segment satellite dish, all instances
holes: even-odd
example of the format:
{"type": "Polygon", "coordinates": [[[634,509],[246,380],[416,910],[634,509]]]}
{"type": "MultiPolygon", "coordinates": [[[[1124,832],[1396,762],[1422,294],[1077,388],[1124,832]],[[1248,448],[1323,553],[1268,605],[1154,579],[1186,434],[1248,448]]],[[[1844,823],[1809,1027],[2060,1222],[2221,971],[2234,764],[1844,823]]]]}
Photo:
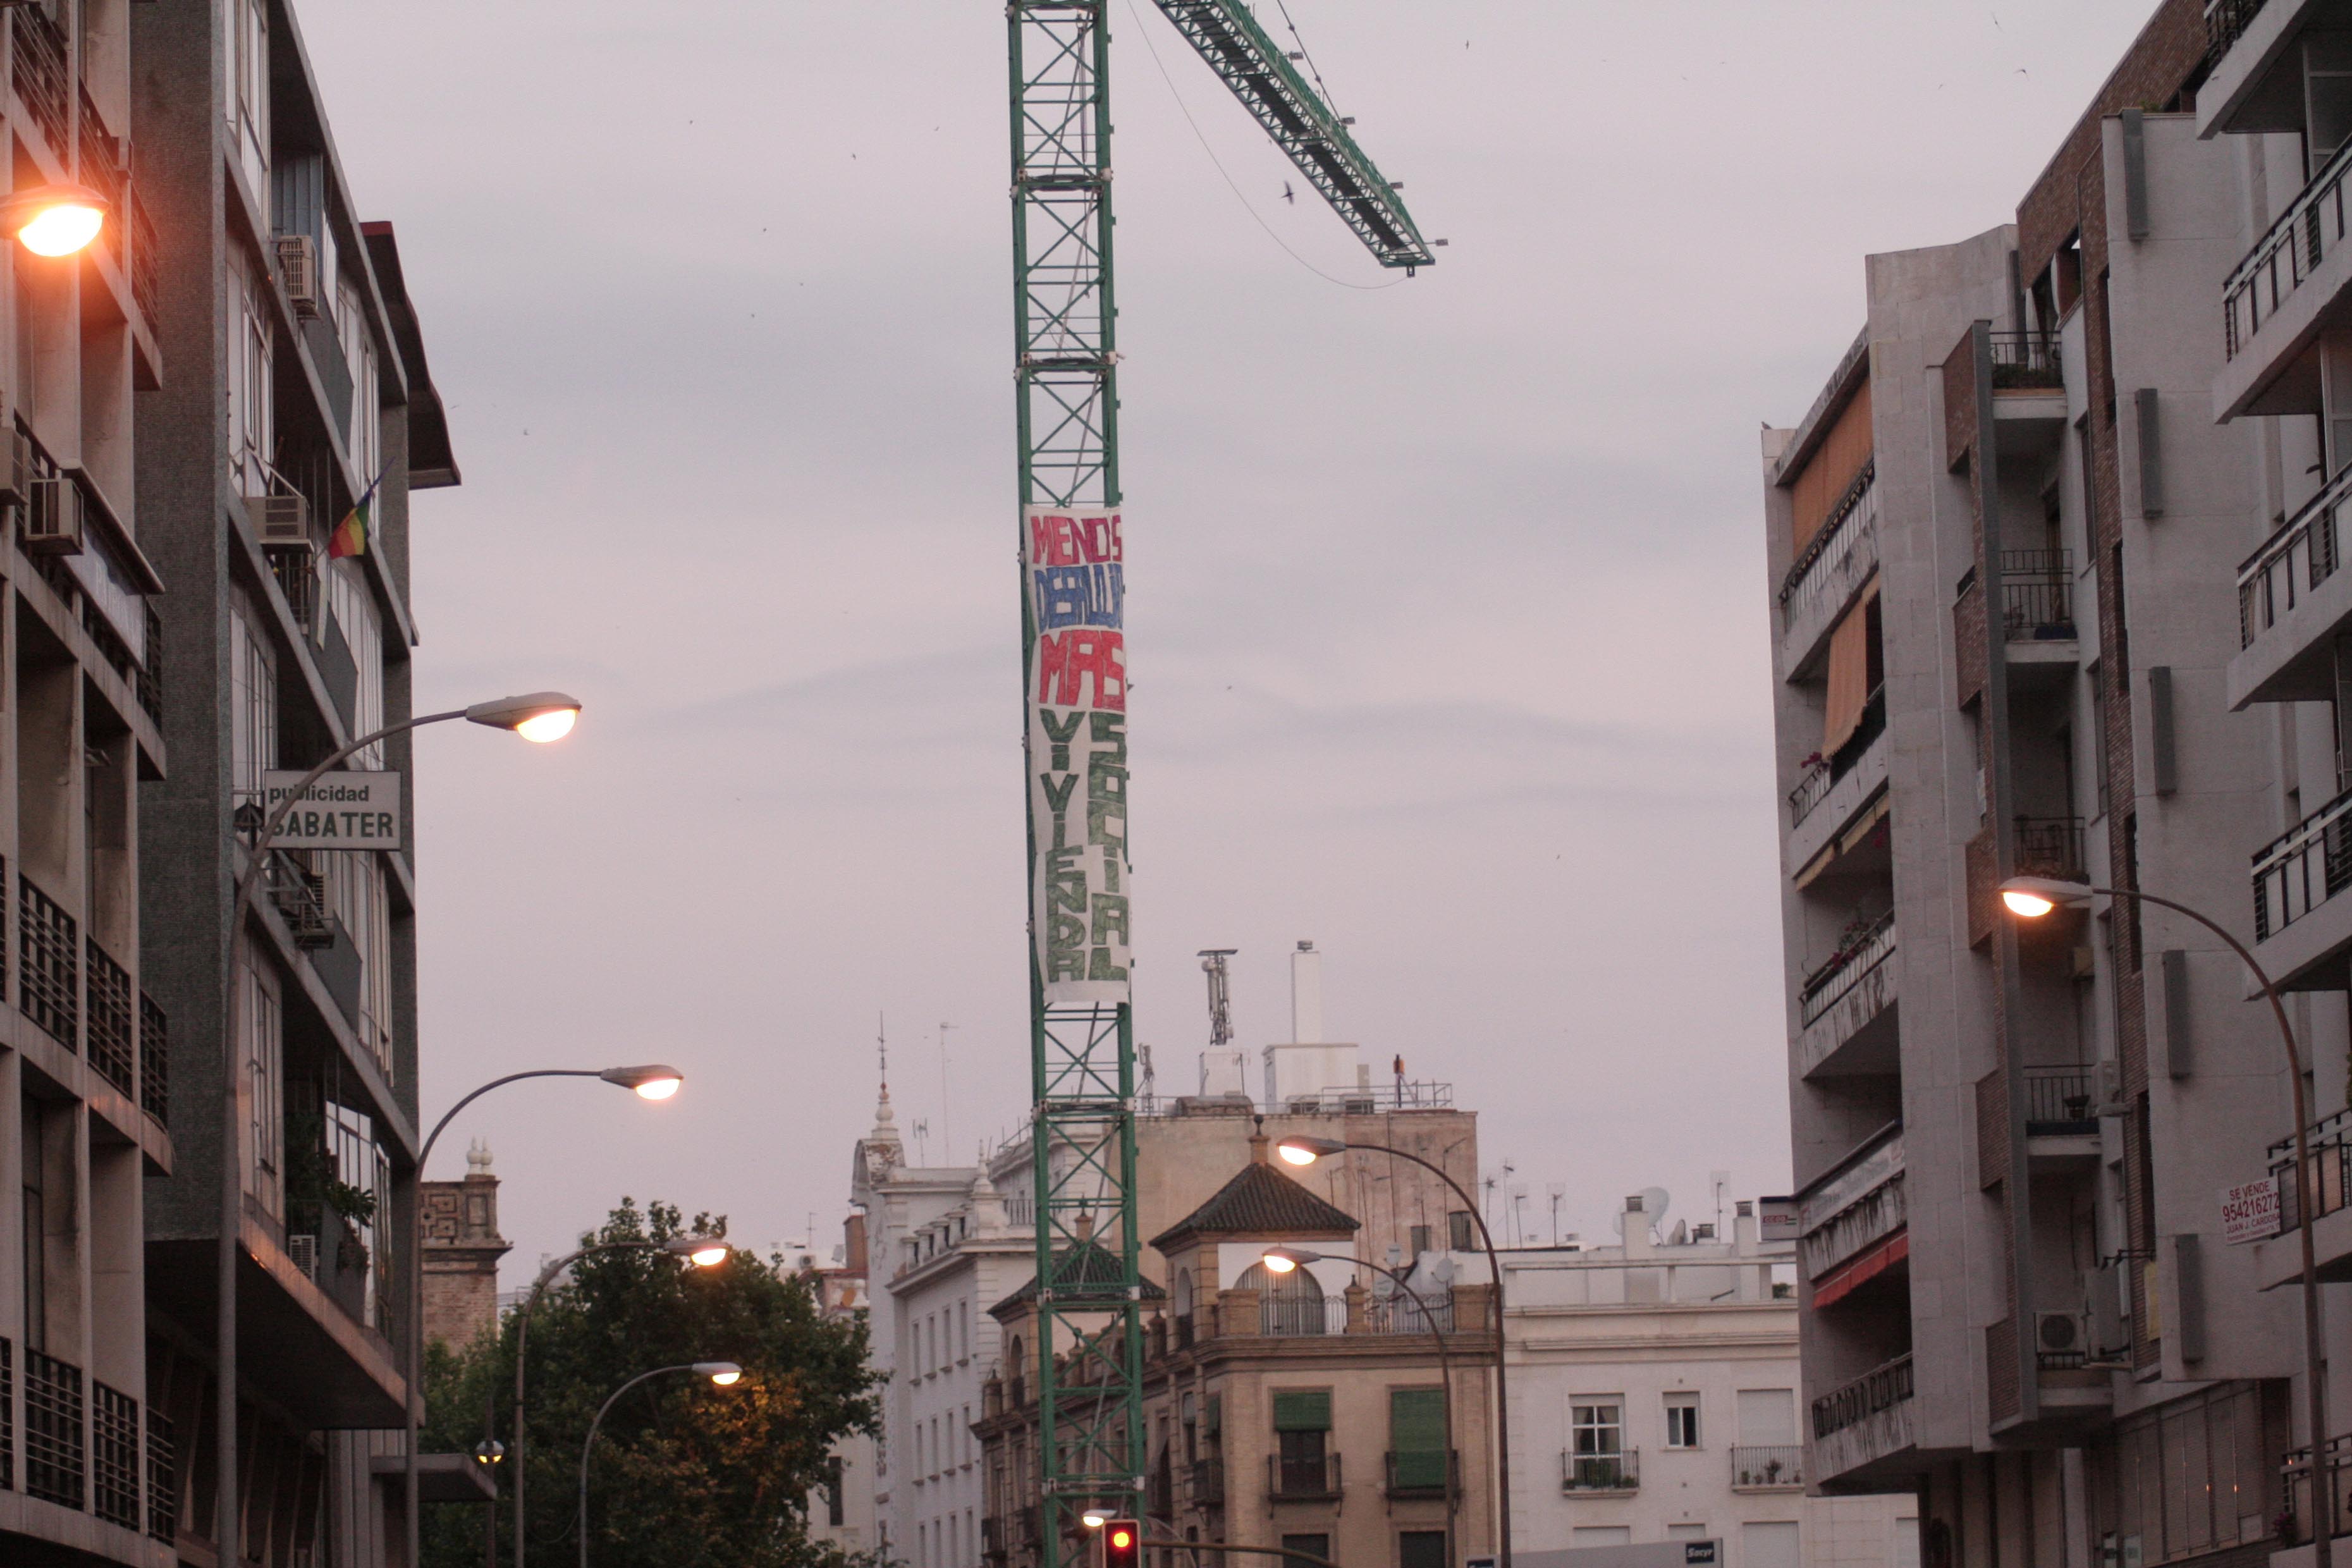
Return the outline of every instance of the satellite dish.
{"type": "MultiPolygon", "coordinates": [[[[1643,1189],[1640,1194],[1644,1217],[1653,1227],[1660,1226],[1672,1201],[1667,1190],[1660,1186],[1654,1185],[1643,1189]]],[[[1612,1216],[1612,1230],[1622,1238],[1624,1234],[1625,1213],[1622,1210],[1612,1216]]]]}

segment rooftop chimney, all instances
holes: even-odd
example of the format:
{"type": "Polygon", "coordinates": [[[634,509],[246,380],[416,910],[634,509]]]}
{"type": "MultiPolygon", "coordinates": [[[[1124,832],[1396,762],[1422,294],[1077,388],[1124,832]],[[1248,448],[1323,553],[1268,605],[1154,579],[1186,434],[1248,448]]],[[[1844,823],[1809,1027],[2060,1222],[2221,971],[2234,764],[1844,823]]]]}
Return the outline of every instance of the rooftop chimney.
{"type": "Polygon", "coordinates": [[[1310,939],[1299,941],[1291,959],[1292,1043],[1320,1043],[1324,1041],[1320,956],[1310,939]]]}

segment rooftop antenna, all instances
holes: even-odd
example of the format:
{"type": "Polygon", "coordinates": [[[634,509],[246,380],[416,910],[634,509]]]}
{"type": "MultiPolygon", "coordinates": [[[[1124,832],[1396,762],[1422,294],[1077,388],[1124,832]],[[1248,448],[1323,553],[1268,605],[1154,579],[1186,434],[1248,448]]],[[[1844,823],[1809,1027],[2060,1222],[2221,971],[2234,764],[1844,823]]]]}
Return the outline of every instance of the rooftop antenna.
{"type": "Polygon", "coordinates": [[[1145,1114],[1150,1115],[1156,1108],[1156,1079],[1150,1047],[1147,1044],[1138,1044],[1138,1055],[1140,1080],[1140,1097],[1145,1114]]]}
{"type": "Polygon", "coordinates": [[[929,1128],[927,1120],[918,1119],[912,1125],[911,1135],[918,1144],[917,1165],[928,1166],[928,1144],[929,1128]]]}
{"type": "Polygon", "coordinates": [[[1551,1220],[1552,1244],[1555,1248],[1559,1247],[1561,1239],[1559,1226],[1559,1212],[1567,1188],[1565,1183],[1553,1183],[1548,1184],[1551,1220]]]}
{"type": "Polygon", "coordinates": [[[1203,950],[1198,954],[1202,960],[1202,968],[1207,976],[1212,1049],[1228,1046],[1233,1038],[1231,1017],[1229,972],[1227,962],[1239,950],[1203,950]]]}

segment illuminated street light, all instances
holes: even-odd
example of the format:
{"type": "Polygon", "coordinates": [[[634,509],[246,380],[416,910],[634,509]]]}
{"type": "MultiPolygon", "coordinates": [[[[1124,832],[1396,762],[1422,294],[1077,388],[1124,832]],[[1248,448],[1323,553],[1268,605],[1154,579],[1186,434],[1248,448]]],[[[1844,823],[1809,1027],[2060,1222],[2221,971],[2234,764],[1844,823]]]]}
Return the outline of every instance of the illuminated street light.
{"type": "Polygon", "coordinates": [[[462,713],[468,721],[513,731],[526,740],[544,743],[568,736],[576,723],[582,706],[578,700],[560,692],[542,691],[472,705],[462,713]]]}
{"type": "Polygon", "coordinates": [[[0,210],[0,218],[27,249],[42,257],[61,258],[78,253],[97,239],[109,208],[103,197],[87,187],[69,184],[43,185],[9,196],[0,210]]]}
{"type": "Polygon", "coordinates": [[[682,1085],[682,1074],[673,1068],[659,1063],[604,1069],[597,1075],[604,1081],[631,1089],[643,1099],[654,1101],[665,1100],[674,1096],[682,1085]]]}

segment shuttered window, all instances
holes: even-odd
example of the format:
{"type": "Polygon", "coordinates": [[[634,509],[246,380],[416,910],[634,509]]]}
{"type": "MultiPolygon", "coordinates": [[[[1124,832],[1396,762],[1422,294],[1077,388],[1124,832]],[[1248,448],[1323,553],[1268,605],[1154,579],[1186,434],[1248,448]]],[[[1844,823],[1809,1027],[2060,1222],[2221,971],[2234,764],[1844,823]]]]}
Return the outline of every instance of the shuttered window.
{"type": "Polygon", "coordinates": [[[1878,584],[1874,574],[1867,588],[1832,630],[1828,653],[1824,734],[1821,754],[1832,758],[1860,727],[1870,695],[1872,669],[1869,627],[1878,594],[1878,584]]]}
{"type": "Polygon", "coordinates": [[[1274,1426],[1276,1431],[1329,1431],[1331,1425],[1331,1395],[1328,1390],[1276,1392],[1273,1397],[1274,1426]]]}
{"type": "Polygon", "coordinates": [[[1445,1479],[1446,1459],[1444,1393],[1443,1389],[1413,1388],[1390,1391],[1390,1446],[1395,1456],[1392,1486],[1398,1489],[1443,1489],[1445,1479]]]}
{"type": "Polygon", "coordinates": [[[1810,459],[1790,483],[1792,512],[1791,560],[1801,555],[1873,456],[1873,437],[1870,386],[1866,381],[1832,425],[1810,459]]]}

